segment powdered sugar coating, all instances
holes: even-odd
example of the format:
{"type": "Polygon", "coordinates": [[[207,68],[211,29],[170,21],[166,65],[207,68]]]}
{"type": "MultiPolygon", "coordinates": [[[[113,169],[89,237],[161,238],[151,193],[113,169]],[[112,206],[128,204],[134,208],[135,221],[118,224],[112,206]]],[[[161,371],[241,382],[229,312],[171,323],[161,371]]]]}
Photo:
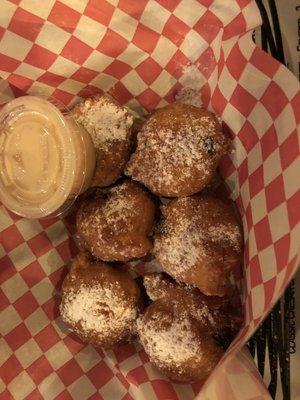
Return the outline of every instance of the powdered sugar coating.
{"type": "Polygon", "coordinates": [[[148,295],[152,301],[163,299],[174,303],[180,312],[188,314],[194,319],[209,328],[215,334],[219,334],[227,328],[227,334],[235,334],[239,328],[241,321],[241,306],[239,301],[237,292],[232,288],[228,288],[228,293],[224,298],[218,297],[207,296],[200,292],[200,290],[190,285],[175,281],[167,275],[163,273],[152,273],[144,276],[143,280],[144,286],[148,295]]]}
{"type": "MultiPolygon", "coordinates": [[[[113,225],[111,226],[116,226],[119,221],[125,221],[131,215],[135,215],[136,211],[134,208],[134,195],[129,191],[124,190],[124,186],[115,186],[110,189],[109,194],[109,199],[106,200],[102,209],[102,213],[107,221],[107,223],[113,225]]],[[[95,217],[94,221],[96,224],[101,221],[97,221],[100,217],[100,212],[93,217],[95,217]]],[[[101,232],[98,233],[101,235],[101,232]]]]}
{"type": "Polygon", "coordinates": [[[232,246],[238,253],[240,250],[241,244],[241,232],[240,227],[236,224],[231,223],[227,224],[217,224],[213,226],[209,226],[208,229],[208,235],[211,241],[216,243],[223,242],[227,242],[229,246],[232,246]]]}
{"type": "Polygon", "coordinates": [[[88,99],[79,105],[78,111],[80,111],[77,116],[77,121],[83,125],[91,135],[95,148],[107,151],[109,147],[108,144],[117,141],[123,141],[127,139],[129,130],[133,124],[133,117],[126,108],[118,105],[106,96],[101,96],[95,101],[88,99]]]}
{"type": "Polygon", "coordinates": [[[127,301],[117,293],[121,290],[119,283],[115,283],[114,286],[110,285],[105,287],[96,284],[92,286],[85,285],[81,285],[78,290],[71,290],[64,296],[61,308],[61,313],[64,320],[72,326],[79,324],[80,328],[74,328],[75,332],[88,336],[96,332],[100,343],[111,335],[115,336],[117,332],[120,336],[124,334],[135,320],[137,316],[137,308],[129,306],[127,301]]]}
{"type": "Polygon", "coordinates": [[[154,221],[155,206],[149,194],[136,184],[130,181],[126,181],[108,190],[106,196],[93,199],[87,199],[82,205],[77,214],[77,227],[81,244],[97,258],[107,261],[128,261],[146,255],[153,247],[152,243],[148,237],[154,221]]]}
{"type": "Polygon", "coordinates": [[[176,229],[168,229],[168,235],[164,238],[163,245],[159,239],[155,241],[154,253],[159,254],[159,259],[162,265],[166,259],[175,269],[185,271],[194,265],[202,254],[201,253],[206,249],[199,246],[202,234],[201,231],[199,232],[196,226],[192,224],[183,216],[179,215],[177,220],[178,224],[176,229]]]}
{"type": "Polygon", "coordinates": [[[201,361],[201,348],[200,348],[197,335],[191,330],[191,324],[189,319],[183,314],[180,319],[175,320],[171,323],[168,321],[165,328],[158,330],[157,326],[163,322],[164,318],[168,319],[168,317],[158,313],[153,315],[152,319],[146,322],[140,317],[137,321],[137,328],[143,345],[152,362],[162,366],[168,365],[180,367],[182,363],[192,360],[197,362],[201,361]]]}
{"type": "Polygon", "coordinates": [[[197,321],[176,302],[169,299],[161,299],[153,302],[137,320],[137,331],[141,342],[152,363],[161,371],[172,379],[183,382],[193,381],[197,379],[206,378],[221,356],[223,351],[217,346],[206,327],[198,321],[197,321]]]}
{"type": "Polygon", "coordinates": [[[96,165],[93,178],[92,186],[102,187],[106,187],[114,183],[121,174],[130,156],[132,144],[132,135],[133,116],[127,108],[121,106],[113,99],[106,95],[98,95],[82,101],[74,107],[72,114],[76,121],[84,127],[91,136],[96,152],[96,165]]]}
{"type": "Polygon", "coordinates": [[[206,294],[223,295],[226,282],[230,267],[238,261],[242,251],[242,237],[240,227],[231,208],[219,200],[209,196],[194,196],[175,200],[162,207],[163,219],[155,238],[154,252],[163,269],[177,280],[196,285],[206,294]],[[206,280],[207,287],[201,286],[201,282],[206,280]],[[216,286],[214,294],[214,283],[216,286]],[[217,289],[218,284],[222,286],[217,289]]]}
{"type": "Polygon", "coordinates": [[[204,85],[206,83],[206,79],[201,72],[197,66],[193,64],[182,67],[182,76],[180,80],[183,87],[175,96],[176,100],[186,104],[192,105],[197,107],[201,107],[201,89],[204,85]]]}
{"type": "Polygon", "coordinates": [[[180,103],[174,103],[169,106],[156,111],[146,121],[138,135],[138,143],[137,148],[126,167],[125,172],[134,179],[140,181],[156,194],[168,197],[175,197],[192,194],[201,190],[211,179],[221,156],[228,151],[228,141],[221,131],[221,128],[216,118],[210,113],[202,109],[180,103]]]}
{"type": "Polygon", "coordinates": [[[212,310],[211,311],[205,301],[203,301],[204,297],[201,293],[197,293],[197,289],[189,285],[184,284],[180,282],[172,282],[159,273],[153,273],[145,276],[143,280],[146,291],[151,300],[154,301],[165,298],[169,298],[173,301],[178,303],[178,306],[182,306],[187,308],[189,314],[206,326],[208,323],[212,326],[216,325],[212,310]]]}
{"type": "Polygon", "coordinates": [[[75,258],[72,263],[70,272],[67,275],[63,282],[62,289],[62,300],[60,306],[60,312],[63,320],[83,341],[106,348],[110,348],[118,344],[130,341],[136,333],[136,326],[135,322],[142,305],[141,293],[139,287],[130,275],[121,267],[115,268],[104,263],[92,261],[86,253],[81,252],[75,258]]]}
{"type": "Polygon", "coordinates": [[[173,289],[173,285],[168,281],[164,279],[163,278],[162,274],[158,273],[153,273],[149,274],[146,274],[143,278],[143,283],[146,290],[146,292],[150,299],[153,301],[166,297],[169,293],[169,291],[173,289]]]}

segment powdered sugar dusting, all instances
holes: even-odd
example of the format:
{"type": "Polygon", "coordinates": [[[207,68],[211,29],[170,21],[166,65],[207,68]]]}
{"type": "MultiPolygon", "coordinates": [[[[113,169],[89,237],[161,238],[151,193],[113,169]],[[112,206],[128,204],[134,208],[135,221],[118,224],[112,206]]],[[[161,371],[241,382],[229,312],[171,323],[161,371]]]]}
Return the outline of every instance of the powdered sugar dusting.
{"type": "Polygon", "coordinates": [[[153,274],[149,275],[146,275],[143,280],[144,286],[146,290],[146,292],[150,299],[153,301],[163,298],[167,296],[169,291],[169,285],[163,281],[161,274],[153,274]]]}
{"type": "Polygon", "coordinates": [[[205,83],[205,78],[202,74],[199,69],[196,65],[192,64],[193,65],[188,65],[183,67],[182,71],[183,75],[180,79],[180,81],[183,87],[175,96],[176,100],[180,101],[186,104],[193,105],[200,108],[202,102],[201,101],[200,89],[202,88],[205,83]]]}
{"type": "Polygon", "coordinates": [[[121,289],[116,282],[113,287],[103,287],[99,285],[89,286],[82,284],[77,291],[71,290],[64,295],[60,308],[61,313],[64,320],[72,325],[80,324],[81,330],[88,335],[91,333],[96,332],[99,337],[106,337],[112,333],[120,331],[127,327],[130,321],[134,321],[137,316],[137,311],[135,307],[129,307],[121,296],[116,293],[121,289]]]}
{"type": "Polygon", "coordinates": [[[186,311],[196,319],[206,325],[208,321],[211,326],[215,326],[215,320],[213,316],[213,311],[209,309],[207,305],[197,293],[195,293],[195,288],[180,282],[171,282],[161,274],[158,273],[154,274],[146,275],[143,280],[147,294],[152,301],[166,298],[172,299],[173,302],[178,304],[178,308],[183,307],[184,309],[187,304],[186,311]]]}
{"type": "Polygon", "coordinates": [[[183,67],[182,72],[183,74],[180,80],[184,87],[189,87],[193,88],[197,90],[200,90],[205,83],[206,79],[201,72],[198,67],[194,64],[190,64],[183,67]]]}
{"type": "Polygon", "coordinates": [[[239,251],[241,234],[240,229],[238,225],[229,224],[225,225],[224,224],[221,224],[217,225],[208,227],[208,234],[211,240],[211,241],[216,242],[221,242],[219,241],[227,242],[232,246],[233,246],[236,251],[239,251]]]}
{"type": "Polygon", "coordinates": [[[182,315],[182,318],[174,320],[170,323],[168,320],[164,329],[161,323],[164,317],[169,318],[159,313],[152,315],[152,319],[146,322],[141,316],[137,321],[137,327],[141,341],[151,361],[155,362],[158,365],[162,365],[179,366],[183,363],[192,359],[195,361],[201,360],[201,354],[199,346],[198,339],[191,329],[191,325],[189,319],[182,315]],[[159,323],[160,329],[156,329],[159,323]]]}
{"type": "Polygon", "coordinates": [[[166,186],[172,192],[177,193],[177,186],[184,188],[196,180],[201,187],[202,180],[210,178],[203,178],[209,175],[215,166],[216,161],[226,150],[224,147],[225,140],[223,136],[220,132],[216,133],[217,125],[216,120],[209,115],[195,116],[191,113],[188,117],[186,124],[183,122],[175,128],[172,127],[172,121],[170,121],[170,128],[165,127],[160,128],[153,117],[148,120],[138,135],[138,145],[136,153],[133,155],[126,169],[126,173],[130,175],[135,179],[142,182],[153,191],[163,195],[166,191],[166,186]]]}
{"type": "Polygon", "coordinates": [[[211,326],[216,326],[216,323],[213,312],[208,308],[207,304],[202,303],[200,307],[199,307],[194,303],[192,303],[191,311],[191,315],[193,315],[197,320],[202,322],[204,324],[208,323],[206,322],[208,321],[211,326]]]}
{"type": "Polygon", "coordinates": [[[173,170],[174,166],[179,166],[188,167],[187,176],[192,173],[191,168],[194,167],[200,170],[201,169],[205,175],[206,171],[203,161],[202,153],[199,151],[202,147],[202,141],[200,136],[194,135],[192,131],[188,127],[178,140],[177,146],[175,146],[175,138],[174,133],[170,130],[158,131],[156,136],[147,137],[147,143],[146,145],[152,148],[159,148],[161,149],[154,154],[155,159],[154,163],[156,164],[159,172],[157,175],[158,187],[161,188],[162,183],[165,184],[171,185],[173,180],[173,170]]]}
{"type": "Polygon", "coordinates": [[[149,237],[152,226],[154,220],[155,206],[150,197],[142,188],[128,180],[102,193],[96,198],[87,200],[80,209],[77,216],[77,224],[80,238],[84,248],[88,249],[95,257],[105,261],[126,261],[145,256],[153,247],[149,237]]]}
{"type": "Polygon", "coordinates": [[[116,141],[122,141],[126,140],[131,127],[133,123],[133,117],[126,108],[120,106],[111,101],[108,97],[103,96],[96,100],[86,99],[79,107],[80,113],[74,115],[77,121],[83,125],[90,134],[96,149],[106,150],[107,144],[116,141]]]}
{"type": "Polygon", "coordinates": [[[218,244],[222,247],[228,247],[233,248],[238,254],[241,250],[241,232],[238,223],[224,223],[220,222],[216,223],[214,217],[214,224],[208,225],[207,218],[209,214],[216,212],[213,208],[208,208],[202,203],[198,203],[199,200],[192,198],[186,197],[175,200],[176,204],[172,203],[162,207],[163,215],[166,211],[166,219],[162,221],[159,232],[156,236],[154,246],[154,252],[160,263],[164,266],[168,265],[172,267],[172,271],[175,278],[203,260],[210,260],[214,258],[209,244],[212,242],[218,244]]]}
{"type": "Polygon", "coordinates": [[[130,223],[128,220],[129,216],[135,216],[134,200],[133,196],[128,192],[124,191],[127,186],[120,185],[110,189],[109,196],[107,199],[105,199],[101,206],[96,209],[93,214],[86,217],[83,222],[81,228],[84,230],[88,230],[92,228],[98,230],[98,239],[101,240],[103,231],[103,225],[104,223],[112,229],[115,229],[118,224],[123,221],[127,229],[130,229],[130,223]]]}
{"type": "Polygon", "coordinates": [[[117,222],[119,219],[125,220],[130,212],[134,213],[133,204],[133,200],[132,196],[128,193],[124,196],[122,196],[122,187],[115,187],[110,190],[110,196],[109,201],[106,202],[101,212],[105,215],[107,222],[112,224],[117,222]]]}
{"type": "MultiPolygon", "coordinates": [[[[185,229],[183,225],[178,227],[177,232],[169,232],[169,235],[165,239],[162,246],[163,248],[162,254],[160,254],[160,260],[164,265],[164,262],[170,263],[176,268],[180,269],[181,271],[186,270],[195,265],[199,258],[201,252],[201,248],[199,245],[199,235],[197,231],[191,225],[190,229],[185,229]]],[[[161,245],[159,241],[156,241],[155,244],[154,251],[160,252],[161,245]]]]}
{"type": "MultiPolygon", "coordinates": [[[[167,263],[172,265],[175,271],[177,270],[181,272],[186,271],[196,263],[200,257],[203,250],[201,246],[200,247],[201,234],[193,219],[188,218],[185,214],[175,209],[173,217],[176,224],[173,226],[163,221],[162,226],[162,235],[157,237],[156,238],[154,246],[154,253],[157,254],[159,260],[163,265],[167,263]]],[[[178,200],[179,205],[188,202],[188,198],[182,198],[178,200]]]]}

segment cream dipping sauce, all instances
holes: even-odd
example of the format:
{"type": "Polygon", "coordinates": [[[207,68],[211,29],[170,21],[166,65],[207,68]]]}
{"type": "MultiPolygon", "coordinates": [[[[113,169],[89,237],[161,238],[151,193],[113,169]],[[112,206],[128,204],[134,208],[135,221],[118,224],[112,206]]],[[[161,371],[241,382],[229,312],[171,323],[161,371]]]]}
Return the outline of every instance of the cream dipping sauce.
{"type": "Polygon", "coordinates": [[[0,199],[5,206],[17,214],[30,218],[38,218],[52,214],[59,214],[76,196],[84,191],[90,184],[95,164],[95,154],[91,139],[86,131],[76,123],[70,115],[65,116],[51,103],[43,99],[32,96],[25,96],[13,100],[0,110],[0,199]]]}

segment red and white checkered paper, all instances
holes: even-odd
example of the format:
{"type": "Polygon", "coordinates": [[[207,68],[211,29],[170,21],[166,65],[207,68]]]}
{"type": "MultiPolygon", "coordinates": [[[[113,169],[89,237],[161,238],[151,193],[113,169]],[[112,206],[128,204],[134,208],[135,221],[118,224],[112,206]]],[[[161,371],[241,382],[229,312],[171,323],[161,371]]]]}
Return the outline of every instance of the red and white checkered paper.
{"type": "Polygon", "coordinates": [[[200,93],[203,104],[214,110],[230,128],[236,152],[222,162],[221,171],[229,184],[242,216],[245,236],[244,278],[245,282],[244,305],[246,318],[244,327],[224,359],[202,388],[200,384],[186,385],[172,383],[152,369],[147,357],[139,345],[127,345],[108,352],[85,345],[67,331],[60,318],[58,310],[60,286],[67,270],[65,266],[76,251],[73,218],[30,221],[16,217],[0,206],[0,399],[91,400],[168,399],[191,400],[198,395],[198,399],[252,400],[269,398],[256,369],[245,350],[239,351],[282,293],[295,271],[299,260],[300,176],[298,132],[300,115],[299,83],[285,68],[256,47],[251,41],[251,30],[261,23],[258,11],[253,0],[118,0],[0,0],[0,100],[4,103],[14,97],[25,93],[53,96],[68,106],[79,99],[103,90],[134,109],[148,111],[171,102],[184,83],[184,70],[186,65],[195,64],[204,83],[200,93]]]}

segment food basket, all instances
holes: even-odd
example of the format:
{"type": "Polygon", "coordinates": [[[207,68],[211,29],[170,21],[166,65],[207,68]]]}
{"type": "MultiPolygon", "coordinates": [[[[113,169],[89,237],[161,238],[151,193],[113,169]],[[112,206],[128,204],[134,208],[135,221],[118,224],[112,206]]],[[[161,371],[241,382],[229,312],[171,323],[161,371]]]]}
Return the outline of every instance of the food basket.
{"type": "Polygon", "coordinates": [[[239,209],[243,222],[245,246],[243,271],[235,277],[242,287],[245,321],[242,329],[218,366],[205,383],[187,385],[173,383],[152,368],[140,344],[126,345],[108,352],[85,345],[68,332],[59,315],[60,288],[70,260],[77,250],[74,238],[74,214],[62,219],[25,220],[9,213],[3,206],[0,210],[0,399],[86,400],[219,399],[225,400],[268,399],[269,395],[250,356],[244,346],[284,291],[296,270],[299,260],[300,172],[298,133],[300,113],[299,83],[286,68],[257,47],[252,40],[252,30],[261,23],[259,11],[253,0],[156,0],[68,0],[40,2],[33,0],[0,0],[0,102],[4,103],[17,96],[28,94],[52,97],[70,107],[81,98],[104,91],[142,115],[171,102],[182,88],[191,89],[201,103],[219,115],[232,138],[235,151],[221,162],[220,170],[239,209]]]}

